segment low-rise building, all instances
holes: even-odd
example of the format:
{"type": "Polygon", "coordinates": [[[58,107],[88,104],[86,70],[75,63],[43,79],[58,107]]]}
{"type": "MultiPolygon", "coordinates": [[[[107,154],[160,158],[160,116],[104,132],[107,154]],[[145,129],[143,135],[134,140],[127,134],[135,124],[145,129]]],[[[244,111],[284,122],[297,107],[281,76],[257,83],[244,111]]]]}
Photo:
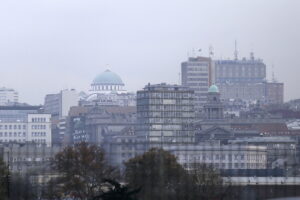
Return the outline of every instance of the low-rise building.
{"type": "Polygon", "coordinates": [[[170,152],[176,156],[179,163],[187,169],[193,169],[194,164],[201,163],[209,165],[214,167],[218,169],[267,169],[267,151],[266,147],[253,145],[214,145],[196,144],[194,145],[175,145],[165,146],[164,149],[170,152]]]}
{"type": "Polygon", "coordinates": [[[51,134],[51,114],[43,114],[41,111],[41,107],[37,106],[2,106],[0,109],[0,143],[4,143],[15,142],[20,143],[33,142],[39,144],[45,144],[50,147],[52,143],[51,134]]]}
{"type": "Polygon", "coordinates": [[[62,150],[60,146],[49,146],[42,144],[38,145],[34,143],[25,143],[21,144],[17,143],[11,143],[7,144],[0,144],[0,156],[3,160],[9,167],[9,168],[12,173],[27,174],[36,174],[43,173],[47,171],[50,172],[51,170],[51,166],[50,164],[52,159],[56,154],[62,150]]]}

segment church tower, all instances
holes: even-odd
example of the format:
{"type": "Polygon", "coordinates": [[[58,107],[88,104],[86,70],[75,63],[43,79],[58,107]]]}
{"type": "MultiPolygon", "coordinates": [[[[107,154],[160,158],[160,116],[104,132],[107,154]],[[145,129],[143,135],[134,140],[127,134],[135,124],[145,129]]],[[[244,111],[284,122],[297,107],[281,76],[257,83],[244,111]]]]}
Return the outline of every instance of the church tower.
{"type": "Polygon", "coordinates": [[[223,111],[224,109],[220,99],[220,93],[218,88],[216,85],[212,85],[209,89],[207,95],[207,101],[205,105],[204,106],[205,115],[205,119],[210,120],[222,120],[224,117],[223,111]]]}

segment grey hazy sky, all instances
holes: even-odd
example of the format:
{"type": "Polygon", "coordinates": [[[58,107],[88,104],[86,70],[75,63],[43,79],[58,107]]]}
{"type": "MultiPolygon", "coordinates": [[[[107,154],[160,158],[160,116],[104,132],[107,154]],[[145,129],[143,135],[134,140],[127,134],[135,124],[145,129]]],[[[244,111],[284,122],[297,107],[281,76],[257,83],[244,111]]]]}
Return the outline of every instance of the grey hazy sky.
{"type": "Polygon", "coordinates": [[[157,0],[18,0],[1,0],[0,5],[0,85],[16,89],[20,94],[20,101],[35,104],[43,103],[44,96],[48,93],[54,93],[65,88],[73,88],[87,91],[92,80],[96,75],[109,68],[120,75],[130,91],[140,89],[149,82],[154,83],[164,82],[173,83],[178,83],[181,62],[187,58],[187,52],[193,49],[203,49],[202,55],[208,55],[209,44],[213,46],[216,58],[233,58],[234,40],[238,41],[239,56],[244,57],[249,57],[249,52],[253,50],[256,57],[262,58],[267,65],[269,79],[270,78],[273,64],[276,78],[285,83],[285,99],[300,98],[300,61],[299,57],[300,49],[300,0],[294,0],[157,0]]]}

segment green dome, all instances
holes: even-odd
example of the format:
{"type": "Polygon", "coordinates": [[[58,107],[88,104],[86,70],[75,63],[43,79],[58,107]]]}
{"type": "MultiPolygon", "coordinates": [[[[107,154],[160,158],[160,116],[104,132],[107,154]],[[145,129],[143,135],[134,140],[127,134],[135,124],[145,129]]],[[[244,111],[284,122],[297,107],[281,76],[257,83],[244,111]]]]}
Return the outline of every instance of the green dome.
{"type": "Polygon", "coordinates": [[[219,90],[217,86],[215,85],[211,85],[209,89],[208,90],[209,93],[219,93],[219,90]]]}
{"type": "Polygon", "coordinates": [[[114,73],[109,70],[106,70],[106,71],[96,77],[93,81],[92,85],[124,85],[123,81],[122,80],[118,75],[114,73]]]}

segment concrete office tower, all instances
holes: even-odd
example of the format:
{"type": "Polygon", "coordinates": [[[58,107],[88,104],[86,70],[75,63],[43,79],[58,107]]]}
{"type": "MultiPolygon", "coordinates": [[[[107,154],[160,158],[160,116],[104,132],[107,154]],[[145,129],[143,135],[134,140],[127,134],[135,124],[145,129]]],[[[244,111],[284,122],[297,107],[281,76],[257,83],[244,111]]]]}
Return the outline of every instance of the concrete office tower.
{"type": "Polygon", "coordinates": [[[60,93],[56,94],[50,94],[46,95],[44,105],[45,114],[46,113],[52,114],[53,117],[57,119],[63,118],[67,116],[70,109],[70,107],[79,105],[78,104],[79,98],[77,91],[73,89],[69,90],[62,90],[60,93]]]}
{"type": "Polygon", "coordinates": [[[19,97],[18,92],[13,89],[2,87],[0,89],[0,106],[8,105],[12,105],[13,104],[18,103],[18,99],[19,97]]]}
{"type": "Polygon", "coordinates": [[[252,53],[250,59],[243,58],[242,60],[233,59],[235,60],[215,60],[215,73],[216,85],[219,87],[222,99],[239,99],[247,101],[254,101],[256,100],[265,101],[266,97],[265,91],[266,73],[266,66],[262,60],[254,58],[252,53]]]}
{"type": "Polygon", "coordinates": [[[254,101],[259,100],[262,104],[283,103],[284,96],[284,92],[283,83],[278,83],[274,81],[270,82],[266,81],[266,66],[261,59],[255,59],[253,53],[251,53],[250,59],[243,58],[242,60],[215,60],[215,74],[216,84],[220,90],[222,99],[240,99],[246,101],[254,101]]]}
{"type": "Polygon", "coordinates": [[[215,75],[216,83],[229,83],[227,82],[234,83],[260,83],[265,81],[266,79],[266,66],[261,59],[254,59],[254,57],[250,57],[252,58],[248,60],[245,57],[241,60],[216,60],[215,63],[215,75]]]}
{"type": "Polygon", "coordinates": [[[52,146],[51,135],[51,114],[41,114],[41,107],[37,106],[0,106],[0,143],[7,143],[11,142],[20,143],[32,142],[38,144],[45,144],[48,146],[52,146]]]}
{"type": "Polygon", "coordinates": [[[206,101],[206,97],[209,86],[213,84],[214,80],[213,73],[213,64],[211,58],[207,57],[191,57],[187,60],[189,61],[182,62],[181,67],[181,75],[182,85],[190,88],[194,90],[195,92],[195,109],[200,110],[204,107],[203,106],[206,101]]]}
{"type": "Polygon", "coordinates": [[[176,85],[170,85],[163,83],[160,84],[146,85],[144,89],[137,92],[137,118],[139,126],[137,128],[137,134],[151,143],[157,143],[161,144],[168,143],[189,143],[194,142],[194,133],[192,124],[195,117],[194,110],[194,91],[188,87],[176,85]]]}

